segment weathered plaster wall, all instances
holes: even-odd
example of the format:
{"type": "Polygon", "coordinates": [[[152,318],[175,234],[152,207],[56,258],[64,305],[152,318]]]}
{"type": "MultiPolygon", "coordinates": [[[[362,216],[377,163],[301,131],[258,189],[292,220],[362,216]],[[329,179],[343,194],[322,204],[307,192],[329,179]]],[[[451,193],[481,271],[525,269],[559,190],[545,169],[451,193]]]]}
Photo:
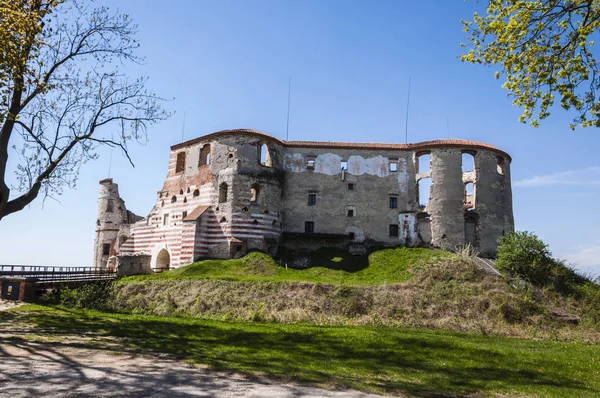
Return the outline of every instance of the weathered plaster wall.
{"type": "MultiPolygon", "coordinates": [[[[411,151],[396,151],[352,149],[333,150],[325,148],[288,148],[283,160],[283,165],[285,172],[284,197],[285,201],[283,231],[289,232],[303,233],[306,221],[314,221],[314,233],[319,233],[348,235],[354,233],[354,242],[375,241],[390,245],[399,244],[404,240],[401,236],[389,237],[389,224],[399,225],[399,213],[416,213],[415,186],[409,182],[411,173],[414,179],[414,167],[411,161],[411,151]],[[308,206],[308,194],[316,194],[316,205],[308,206]],[[390,208],[390,197],[397,198],[397,208],[390,208]],[[390,171],[390,159],[397,163],[397,171],[390,171]],[[347,210],[354,209],[354,215],[349,218],[347,210]],[[314,170],[309,167],[309,160],[314,160],[314,170]],[[342,161],[347,162],[347,170],[342,170],[342,161]],[[348,184],[353,184],[353,189],[348,190],[348,184]]],[[[410,236],[414,238],[414,229],[410,236]]]]}

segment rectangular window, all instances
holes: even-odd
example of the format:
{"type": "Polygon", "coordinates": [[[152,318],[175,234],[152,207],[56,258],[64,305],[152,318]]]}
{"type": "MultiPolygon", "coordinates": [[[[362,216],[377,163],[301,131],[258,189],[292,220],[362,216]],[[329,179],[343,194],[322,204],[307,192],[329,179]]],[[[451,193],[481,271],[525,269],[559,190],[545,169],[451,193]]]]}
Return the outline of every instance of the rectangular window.
{"type": "Polygon", "coordinates": [[[185,219],[187,216],[188,212],[186,211],[185,210],[182,214],[182,219],[185,219]]]}
{"type": "Polygon", "coordinates": [[[316,194],[309,194],[308,197],[308,206],[315,206],[316,204],[316,194]]]}
{"type": "Polygon", "coordinates": [[[390,197],[389,200],[389,207],[392,209],[396,209],[397,207],[397,197],[390,197]]]}
{"type": "Polygon", "coordinates": [[[348,190],[354,190],[354,184],[352,183],[348,183],[348,190]]]}
{"type": "Polygon", "coordinates": [[[347,161],[342,161],[341,164],[341,170],[348,170],[348,166],[347,161]]]}
{"type": "Polygon", "coordinates": [[[393,237],[397,237],[399,234],[399,226],[396,224],[393,224],[389,225],[389,236],[393,237]]]}
{"type": "Polygon", "coordinates": [[[396,159],[391,159],[390,162],[390,172],[397,172],[398,168],[398,164],[396,159]]]}
{"type": "Polygon", "coordinates": [[[109,255],[110,251],[110,245],[109,243],[105,243],[104,245],[103,243],[103,249],[102,254],[105,255],[109,255]]]}
{"type": "Polygon", "coordinates": [[[349,234],[349,238],[350,240],[354,240],[355,238],[355,234],[354,232],[350,232],[349,234]]]}
{"type": "Polygon", "coordinates": [[[181,152],[177,154],[176,167],[176,173],[179,173],[184,171],[185,167],[186,154],[185,152],[181,152]]]}
{"type": "Polygon", "coordinates": [[[314,168],[315,161],[314,158],[311,158],[307,160],[307,168],[312,169],[314,168]]]}
{"type": "Polygon", "coordinates": [[[164,214],[163,219],[163,225],[165,225],[165,226],[169,224],[169,214],[164,214]]]}
{"type": "Polygon", "coordinates": [[[114,210],[114,206],[113,199],[108,199],[106,203],[106,212],[113,212],[114,210]]]}
{"type": "Polygon", "coordinates": [[[314,222],[310,221],[306,221],[305,224],[305,233],[314,233],[314,222]]]}
{"type": "Polygon", "coordinates": [[[347,216],[350,217],[354,217],[354,209],[348,209],[347,212],[347,216]]]}

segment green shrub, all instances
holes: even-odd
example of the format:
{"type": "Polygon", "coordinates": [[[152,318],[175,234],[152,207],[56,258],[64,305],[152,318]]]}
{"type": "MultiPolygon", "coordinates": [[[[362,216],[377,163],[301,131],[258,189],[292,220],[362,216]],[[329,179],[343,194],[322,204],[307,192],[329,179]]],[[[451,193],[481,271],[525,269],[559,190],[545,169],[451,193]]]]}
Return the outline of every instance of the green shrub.
{"type": "Polygon", "coordinates": [[[539,286],[547,286],[550,273],[555,264],[547,245],[540,239],[535,234],[525,231],[511,233],[499,239],[500,246],[497,251],[497,260],[496,265],[500,270],[505,272],[514,277],[518,276],[526,280],[539,286]]]}
{"type": "Polygon", "coordinates": [[[63,286],[55,288],[51,292],[44,296],[42,300],[49,303],[63,305],[67,307],[82,309],[89,309],[104,310],[108,309],[108,304],[114,288],[114,283],[111,281],[103,281],[99,282],[84,284],[76,288],[71,288],[67,286],[63,286]]]}

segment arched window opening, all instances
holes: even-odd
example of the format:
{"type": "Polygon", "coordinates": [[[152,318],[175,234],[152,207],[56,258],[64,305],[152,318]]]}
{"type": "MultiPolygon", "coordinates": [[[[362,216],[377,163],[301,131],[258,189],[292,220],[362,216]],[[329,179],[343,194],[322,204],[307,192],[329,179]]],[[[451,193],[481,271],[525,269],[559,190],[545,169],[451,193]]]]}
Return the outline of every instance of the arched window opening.
{"type": "Polygon", "coordinates": [[[176,167],[176,173],[178,173],[183,172],[185,168],[186,154],[185,152],[181,152],[177,154],[176,167]]]}
{"type": "Polygon", "coordinates": [[[220,223],[223,223],[227,221],[225,217],[223,217],[220,219],[220,223]]]}
{"type": "Polygon", "coordinates": [[[174,195],[171,199],[171,203],[173,203],[177,202],[177,197],[175,196],[174,195]]]}
{"type": "Polygon", "coordinates": [[[248,211],[248,207],[243,207],[242,210],[243,212],[247,212],[248,211]]]}
{"type": "Polygon", "coordinates": [[[227,202],[228,194],[228,184],[224,182],[220,184],[219,191],[219,203],[223,203],[227,202]]]}
{"type": "Polygon", "coordinates": [[[180,190],[179,194],[182,195],[184,193],[182,188],[181,190],[180,188],[180,190]]]}
{"type": "Polygon", "coordinates": [[[475,154],[471,152],[463,152],[462,155],[462,171],[463,173],[473,171],[475,168],[475,154]]]}
{"type": "Polygon", "coordinates": [[[200,194],[198,189],[196,189],[195,191],[194,189],[193,196],[194,197],[198,197],[199,195],[200,194]]]}
{"type": "Polygon", "coordinates": [[[258,225],[258,220],[256,219],[255,218],[252,224],[254,225],[258,225]]]}
{"type": "Polygon", "coordinates": [[[419,206],[427,206],[430,199],[431,182],[431,178],[422,178],[417,183],[417,201],[419,204],[419,206]]]}
{"type": "Polygon", "coordinates": [[[199,166],[208,165],[210,164],[211,151],[210,144],[205,144],[201,149],[199,159],[199,166]]]}
{"type": "Polygon", "coordinates": [[[269,210],[267,209],[265,209],[263,213],[265,214],[269,214],[269,210]]]}
{"type": "Polygon", "coordinates": [[[469,182],[464,185],[464,192],[463,205],[464,209],[473,209],[475,205],[475,190],[473,182],[469,182]]]}
{"type": "Polygon", "coordinates": [[[187,197],[184,197],[183,202],[183,203],[187,203],[187,197]]]}
{"type": "Polygon", "coordinates": [[[185,192],[190,193],[190,187],[187,187],[187,191],[185,192]]]}
{"type": "Polygon", "coordinates": [[[504,158],[500,156],[498,156],[497,159],[497,173],[501,175],[504,175],[505,173],[504,169],[505,165],[504,158]]]}
{"type": "Polygon", "coordinates": [[[429,172],[431,169],[431,158],[430,153],[426,152],[417,155],[417,161],[416,163],[417,173],[422,173],[429,172]]]}
{"type": "Polygon", "coordinates": [[[260,148],[260,154],[259,163],[264,166],[269,167],[273,166],[272,165],[271,157],[269,148],[267,144],[262,144],[260,148]]]}
{"type": "Polygon", "coordinates": [[[164,207],[164,201],[161,202],[161,207],[164,207]]]}
{"type": "Polygon", "coordinates": [[[253,184],[250,191],[251,196],[250,200],[252,205],[258,203],[258,201],[260,190],[260,186],[257,184],[253,184]]]}

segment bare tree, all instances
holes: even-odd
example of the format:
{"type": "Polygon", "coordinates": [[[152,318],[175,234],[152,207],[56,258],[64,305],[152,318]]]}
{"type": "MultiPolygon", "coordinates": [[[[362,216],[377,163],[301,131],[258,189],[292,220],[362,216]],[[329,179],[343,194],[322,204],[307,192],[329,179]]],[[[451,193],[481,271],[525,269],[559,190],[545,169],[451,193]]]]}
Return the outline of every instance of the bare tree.
{"type": "Polygon", "coordinates": [[[137,28],[128,16],[102,7],[92,8],[89,1],[69,0],[0,0],[0,71],[0,219],[21,210],[39,196],[47,197],[60,194],[65,187],[74,187],[81,165],[98,157],[98,147],[103,146],[119,147],[130,161],[127,146],[130,141],[145,142],[148,125],[167,118],[170,114],[161,108],[162,99],[145,88],[147,77],[131,79],[120,72],[120,67],[127,62],[139,63],[144,61],[136,55],[138,44],[135,39],[137,28]],[[8,173],[16,172],[12,193],[7,181],[8,173]],[[8,169],[9,154],[16,157],[13,170],[8,169]]]}

